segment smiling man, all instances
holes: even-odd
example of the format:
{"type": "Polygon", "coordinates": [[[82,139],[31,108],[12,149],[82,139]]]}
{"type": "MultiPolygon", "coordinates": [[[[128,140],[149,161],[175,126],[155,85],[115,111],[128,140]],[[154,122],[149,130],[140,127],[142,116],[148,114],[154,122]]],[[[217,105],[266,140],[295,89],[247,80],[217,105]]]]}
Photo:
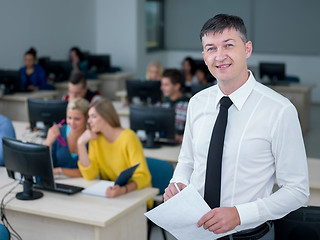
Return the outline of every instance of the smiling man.
{"type": "Polygon", "coordinates": [[[274,228],[271,220],[277,219],[302,206],[307,202],[309,194],[308,174],[306,156],[301,130],[296,109],[289,100],[256,81],[253,75],[247,68],[247,60],[252,52],[252,42],[247,40],[246,30],[243,20],[236,16],[220,14],[206,21],[200,34],[203,50],[202,54],[205,62],[210,72],[217,80],[217,85],[213,86],[202,91],[191,98],[188,108],[187,119],[179,160],[172,179],[164,194],[164,199],[167,200],[178,193],[174,183],[178,185],[181,190],[189,184],[193,184],[212,209],[198,221],[198,227],[202,227],[217,234],[221,234],[219,239],[259,239],[267,240],[274,239],[274,228]],[[217,130],[223,129],[219,124],[221,120],[220,111],[224,113],[226,124],[224,136],[215,142],[217,130]],[[276,179],[280,189],[273,194],[272,189],[276,179]],[[213,152],[217,151],[221,143],[220,157],[213,158],[213,152]],[[229,103],[228,107],[223,105],[225,101],[229,103]],[[213,165],[220,161],[220,166],[213,165]],[[231,229],[237,233],[230,234],[231,229]]]}

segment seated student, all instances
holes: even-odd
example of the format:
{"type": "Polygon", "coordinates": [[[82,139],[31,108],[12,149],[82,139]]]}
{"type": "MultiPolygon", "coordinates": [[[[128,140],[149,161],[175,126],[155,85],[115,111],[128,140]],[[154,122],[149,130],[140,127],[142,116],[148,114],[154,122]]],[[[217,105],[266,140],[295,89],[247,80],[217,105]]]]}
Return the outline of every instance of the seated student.
{"type": "Polygon", "coordinates": [[[197,82],[198,84],[207,85],[208,83],[207,75],[209,72],[207,66],[204,64],[202,64],[196,67],[196,71],[195,74],[197,78],[197,82]]]}
{"type": "Polygon", "coordinates": [[[84,98],[90,102],[94,101],[96,98],[100,97],[100,95],[99,91],[92,91],[88,88],[85,74],[81,72],[77,72],[79,73],[73,73],[70,77],[69,81],[68,82],[68,94],[63,97],[64,100],[72,100],[73,98],[80,97],[84,98]]]}
{"type": "Polygon", "coordinates": [[[175,118],[176,135],[175,138],[176,142],[181,143],[183,135],[186,120],[188,101],[189,103],[189,98],[183,94],[184,80],[183,76],[179,70],[175,69],[168,69],[164,71],[163,76],[161,80],[161,89],[166,100],[160,106],[167,107],[171,107],[175,108],[176,117],[175,118]]]}
{"type": "Polygon", "coordinates": [[[146,80],[155,81],[160,81],[162,77],[163,71],[163,67],[161,63],[162,62],[156,61],[151,61],[148,65],[146,73],[146,80]]]}
{"type": "Polygon", "coordinates": [[[15,131],[13,126],[11,122],[8,118],[1,114],[0,115],[0,152],[0,166],[4,166],[3,151],[2,138],[5,137],[16,138],[15,131]]]}
{"type": "Polygon", "coordinates": [[[186,90],[189,91],[190,91],[191,85],[197,83],[197,79],[195,74],[196,68],[196,64],[192,57],[186,57],[183,61],[182,63],[183,73],[185,81],[186,90]]]}
{"type": "Polygon", "coordinates": [[[71,67],[71,73],[77,73],[82,72],[86,74],[87,74],[88,70],[88,61],[86,60],[85,59],[84,55],[81,50],[77,47],[71,47],[69,55],[70,55],[71,67]]]}
{"type": "Polygon", "coordinates": [[[67,118],[66,120],[67,124],[61,125],[55,125],[50,128],[48,132],[45,144],[51,147],[52,158],[53,162],[54,171],[54,175],[61,175],[61,174],[72,177],[81,177],[81,174],[79,170],[77,165],[78,159],[77,140],[83,133],[86,129],[87,122],[88,116],[89,102],[82,98],[75,98],[70,100],[67,106],[66,114],[67,118]]]}
{"type": "MultiPolygon", "coordinates": [[[[140,163],[132,177],[126,185],[121,187],[118,185],[113,186],[106,189],[106,196],[110,198],[116,197],[141,188],[147,187],[151,187],[151,176],[145,159],[141,142],[132,129],[125,129],[121,128],[119,118],[112,104],[108,99],[101,98],[91,104],[88,112],[89,116],[88,122],[90,129],[86,130],[78,140],[78,149],[79,159],[78,166],[84,178],[88,180],[94,179],[100,174],[100,179],[115,181],[122,171],[138,163],[140,163]],[[89,154],[86,146],[89,141],[89,154]]],[[[147,206],[152,207],[152,200],[149,200],[147,206]]]]}
{"type": "Polygon", "coordinates": [[[24,67],[20,68],[20,74],[23,88],[26,90],[30,90],[32,91],[48,89],[54,89],[54,87],[53,86],[48,84],[47,82],[45,70],[41,66],[36,64],[36,50],[33,48],[31,48],[25,53],[24,58],[24,67]]]}

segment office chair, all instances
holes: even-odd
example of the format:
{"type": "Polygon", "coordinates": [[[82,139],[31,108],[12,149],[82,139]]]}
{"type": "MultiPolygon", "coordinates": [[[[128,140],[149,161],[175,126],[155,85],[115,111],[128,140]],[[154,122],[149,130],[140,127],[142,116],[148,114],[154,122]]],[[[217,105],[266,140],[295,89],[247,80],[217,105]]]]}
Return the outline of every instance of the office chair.
{"type": "MultiPolygon", "coordinates": [[[[154,202],[154,207],[158,206],[159,205],[163,202],[163,198],[162,196],[172,177],[173,173],[173,166],[168,162],[162,160],[151,158],[146,158],[150,173],[151,173],[152,179],[152,186],[159,189],[159,194],[155,197],[154,202]]],[[[155,226],[155,225],[152,221],[148,220],[148,239],[150,239],[151,231],[153,226],[155,226]]],[[[166,240],[166,234],[164,229],[160,229],[162,230],[163,238],[166,240]]]]}
{"type": "Polygon", "coordinates": [[[10,235],[8,229],[2,224],[0,224],[0,239],[3,240],[8,240],[10,239],[10,235]]]}

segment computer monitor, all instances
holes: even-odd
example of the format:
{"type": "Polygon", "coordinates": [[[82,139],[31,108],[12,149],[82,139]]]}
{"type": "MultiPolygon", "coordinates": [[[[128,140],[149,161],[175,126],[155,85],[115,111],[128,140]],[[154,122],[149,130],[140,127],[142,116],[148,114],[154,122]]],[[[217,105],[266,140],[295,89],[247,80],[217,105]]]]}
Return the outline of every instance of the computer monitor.
{"type": "Polygon", "coordinates": [[[21,180],[23,184],[23,192],[16,193],[16,198],[22,200],[31,200],[41,198],[43,195],[43,193],[38,191],[33,190],[34,185],[38,184],[50,188],[54,188],[55,186],[53,171],[52,161],[49,146],[31,143],[24,142],[11,138],[4,137],[2,141],[3,145],[3,151],[5,167],[6,167],[9,178],[17,179],[21,180]]]}
{"type": "Polygon", "coordinates": [[[134,105],[130,105],[130,128],[135,131],[142,130],[146,132],[147,137],[146,142],[142,144],[146,148],[156,148],[160,147],[160,144],[156,143],[155,137],[155,133],[159,132],[160,136],[158,137],[174,140],[175,134],[175,108],[166,108],[154,106],[134,105]]]}
{"type": "Polygon", "coordinates": [[[110,65],[111,67],[110,60],[110,55],[95,55],[89,54],[87,57],[88,64],[88,68],[90,72],[99,73],[110,72],[110,65]]]}
{"type": "Polygon", "coordinates": [[[55,123],[59,123],[61,120],[66,119],[66,112],[68,101],[64,100],[52,99],[29,99],[27,100],[28,108],[29,120],[31,128],[32,129],[35,127],[37,122],[43,122],[44,124],[44,132],[47,133],[48,129],[55,123]]]}
{"type": "Polygon", "coordinates": [[[47,77],[52,79],[55,82],[67,81],[69,78],[71,71],[71,65],[69,61],[57,61],[47,60],[49,61],[45,61],[42,63],[44,68],[46,72],[47,77]]]}
{"type": "Polygon", "coordinates": [[[23,90],[22,82],[21,78],[20,71],[12,70],[0,70],[0,85],[3,85],[4,87],[4,94],[11,94],[17,91],[19,91],[23,90]]]}
{"type": "Polygon", "coordinates": [[[148,103],[154,104],[161,101],[162,99],[161,82],[159,81],[151,81],[131,80],[127,80],[126,82],[127,98],[129,102],[130,103],[134,103],[134,98],[136,98],[141,102],[145,104],[148,103]]]}
{"type": "Polygon", "coordinates": [[[290,213],[284,217],[278,220],[275,220],[275,240],[320,240],[320,207],[316,206],[310,206],[306,207],[302,207],[290,213]]]}
{"type": "Polygon", "coordinates": [[[261,62],[259,65],[260,79],[265,79],[263,78],[267,77],[271,84],[275,84],[279,81],[284,81],[285,79],[285,64],[283,63],[271,63],[261,62]]]}

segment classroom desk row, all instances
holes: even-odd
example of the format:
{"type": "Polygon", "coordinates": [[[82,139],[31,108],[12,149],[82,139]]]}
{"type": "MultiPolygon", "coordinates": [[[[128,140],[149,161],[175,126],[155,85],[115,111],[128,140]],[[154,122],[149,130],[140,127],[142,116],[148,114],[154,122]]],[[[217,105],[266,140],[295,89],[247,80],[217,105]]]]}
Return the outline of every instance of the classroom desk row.
{"type": "MultiPolygon", "coordinates": [[[[8,220],[14,229],[24,239],[42,240],[61,239],[75,240],[88,239],[98,240],[103,239],[135,240],[138,239],[147,240],[147,222],[144,214],[147,210],[146,205],[147,200],[154,197],[158,193],[158,189],[152,188],[146,188],[129,193],[113,199],[93,196],[80,193],[72,195],[67,195],[45,191],[41,191],[45,194],[42,198],[30,201],[23,201],[15,198],[15,194],[23,189],[21,184],[6,198],[5,214],[8,220]]],[[[0,195],[1,199],[14,185],[13,180],[7,177],[6,171],[4,167],[0,167],[0,195]]],[[[56,181],[63,183],[87,188],[99,180],[88,181],[82,178],[65,178],[56,181]]]]}
{"type": "MultiPolygon", "coordinates": [[[[68,89],[68,82],[66,81],[64,82],[59,82],[55,83],[56,90],[42,90],[34,92],[24,92],[26,93],[19,92],[11,94],[0,96],[0,113],[6,116],[13,121],[28,121],[27,98],[37,99],[41,99],[45,98],[50,99],[60,99],[67,93],[68,89]]],[[[93,90],[99,90],[102,96],[114,100],[117,98],[115,94],[117,90],[124,89],[126,80],[132,78],[135,74],[128,72],[118,72],[114,73],[109,73],[99,74],[97,80],[87,80],[87,86],[93,90]]]]}

